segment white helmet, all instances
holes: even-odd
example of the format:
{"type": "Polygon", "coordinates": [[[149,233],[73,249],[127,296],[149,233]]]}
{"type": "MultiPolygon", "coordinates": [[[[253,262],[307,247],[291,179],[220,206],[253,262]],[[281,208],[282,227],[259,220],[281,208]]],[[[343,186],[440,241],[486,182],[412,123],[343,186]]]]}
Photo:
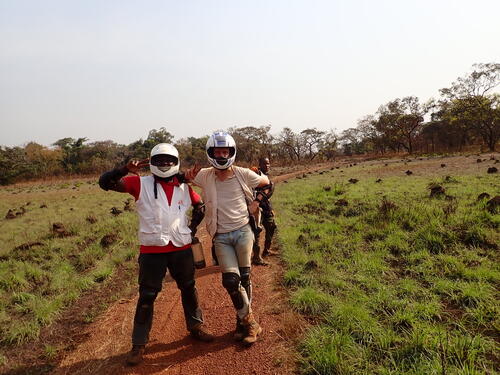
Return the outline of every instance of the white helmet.
{"type": "Polygon", "coordinates": [[[165,143],[161,143],[153,147],[151,151],[150,158],[150,169],[153,174],[161,178],[164,178],[172,176],[178,173],[180,165],[179,158],[179,154],[177,149],[173,145],[165,143]],[[176,165],[172,166],[156,166],[152,164],[152,158],[157,155],[169,155],[175,157],[177,160],[176,165]]]}
{"type": "Polygon", "coordinates": [[[211,165],[216,168],[221,170],[229,168],[234,162],[236,155],[236,145],[234,140],[232,136],[227,133],[222,131],[219,131],[212,134],[208,139],[206,145],[206,151],[208,160],[211,165]],[[229,158],[214,158],[214,148],[218,148],[220,147],[229,148],[229,158]]]}

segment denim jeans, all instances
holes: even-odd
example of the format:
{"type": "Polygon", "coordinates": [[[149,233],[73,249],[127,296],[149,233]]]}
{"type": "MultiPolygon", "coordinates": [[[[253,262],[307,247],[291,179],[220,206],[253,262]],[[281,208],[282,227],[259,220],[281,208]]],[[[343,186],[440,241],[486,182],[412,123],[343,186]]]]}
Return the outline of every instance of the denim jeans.
{"type": "MultiPolygon", "coordinates": [[[[226,233],[217,233],[214,237],[213,242],[215,247],[215,251],[222,273],[233,273],[240,275],[240,268],[243,267],[251,268],[251,262],[252,249],[254,241],[254,234],[249,224],[246,225],[234,231],[226,233]]],[[[249,297],[245,289],[240,283],[238,290],[243,301],[243,307],[237,310],[238,317],[242,318],[248,314],[251,310],[249,297]]]]}
{"type": "Polygon", "coordinates": [[[226,233],[217,233],[214,238],[215,251],[222,273],[231,272],[239,274],[239,267],[250,267],[251,263],[252,248],[254,240],[254,235],[249,224],[246,225],[234,231],[226,233]]]}

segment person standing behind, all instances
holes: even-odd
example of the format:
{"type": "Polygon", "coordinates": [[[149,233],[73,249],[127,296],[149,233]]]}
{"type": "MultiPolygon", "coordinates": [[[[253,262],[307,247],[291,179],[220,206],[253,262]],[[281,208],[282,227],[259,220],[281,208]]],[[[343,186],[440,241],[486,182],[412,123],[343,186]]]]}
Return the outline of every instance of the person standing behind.
{"type": "Polygon", "coordinates": [[[251,307],[252,289],[250,277],[251,267],[251,258],[254,236],[249,224],[249,212],[255,212],[260,202],[254,200],[252,189],[269,184],[267,176],[260,176],[249,169],[233,165],[236,155],[236,145],[234,139],[228,134],[224,132],[216,132],[209,137],[206,146],[207,158],[212,167],[201,169],[196,166],[186,172],[186,178],[193,183],[202,188],[202,193],[206,206],[206,214],[205,219],[208,233],[212,236],[216,254],[222,273],[222,283],[230,297],[237,313],[235,339],[243,341],[245,345],[250,345],[257,341],[257,336],[262,333],[262,329],[254,318],[251,307]]]}
{"type": "MultiPolygon", "coordinates": [[[[255,189],[255,196],[260,202],[259,206],[261,213],[258,217],[260,218],[260,223],[256,222],[255,241],[253,249],[253,254],[252,263],[255,265],[267,265],[267,263],[261,258],[269,255],[272,240],[276,227],[273,210],[270,199],[274,191],[275,184],[269,180],[269,184],[255,189]],[[261,255],[260,250],[259,237],[262,230],[260,225],[261,223],[265,230],[265,238],[264,249],[261,255]]],[[[254,167],[250,168],[259,175],[265,175],[269,178],[270,163],[269,158],[259,158],[259,168],[254,167]]]]}
{"type": "Polygon", "coordinates": [[[177,149],[170,144],[162,143],[155,146],[151,151],[150,160],[130,161],[126,166],[104,173],[99,180],[99,184],[102,189],[128,193],[134,196],[139,217],[139,238],[140,244],[139,267],[139,297],[134,318],[132,337],[132,349],[127,358],[127,364],[136,365],[141,362],[152,324],[154,302],[162,287],[167,268],[180,290],[186,325],[192,337],[200,341],[209,342],[215,338],[204,327],[201,309],[199,307],[194,277],[195,270],[191,242],[197,227],[204,217],[204,206],[199,196],[184,181],[184,176],[179,173],[179,158],[177,149]],[[137,176],[139,170],[149,164],[152,176],[137,176]],[[193,212],[190,225],[188,225],[187,211],[193,205],[193,212]],[[125,177],[129,172],[137,175],[125,177]]]}

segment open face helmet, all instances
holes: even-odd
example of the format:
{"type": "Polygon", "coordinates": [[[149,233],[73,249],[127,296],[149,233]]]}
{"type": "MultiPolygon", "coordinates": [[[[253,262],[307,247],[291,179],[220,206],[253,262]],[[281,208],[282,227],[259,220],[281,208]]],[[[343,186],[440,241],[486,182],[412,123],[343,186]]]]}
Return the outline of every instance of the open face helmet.
{"type": "Polygon", "coordinates": [[[235,160],[236,154],[236,145],[234,140],[232,136],[225,132],[221,131],[216,132],[209,137],[207,141],[206,148],[207,157],[210,164],[214,167],[221,170],[229,168],[233,164],[235,160]],[[227,157],[217,156],[217,158],[214,152],[216,148],[228,148],[229,152],[227,157]]]}
{"type": "Polygon", "coordinates": [[[151,151],[150,158],[150,169],[153,174],[161,178],[166,178],[174,175],[178,173],[180,165],[178,151],[173,145],[165,143],[161,143],[153,147],[151,151]]]}

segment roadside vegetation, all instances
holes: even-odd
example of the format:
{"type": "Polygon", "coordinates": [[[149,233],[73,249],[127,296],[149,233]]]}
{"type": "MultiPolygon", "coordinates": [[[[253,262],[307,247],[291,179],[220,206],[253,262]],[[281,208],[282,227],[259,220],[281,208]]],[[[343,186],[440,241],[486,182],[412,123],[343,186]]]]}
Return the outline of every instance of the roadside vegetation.
{"type": "Polygon", "coordinates": [[[499,192],[499,175],[486,173],[486,166],[479,168],[476,159],[465,157],[450,176],[448,166],[441,161],[421,158],[388,164],[377,162],[342,166],[297,177],[277,186],[274,199],[279,229],[279,238],[285,269],[283,282],[290,291],[290,305],[310,323],[298,346],[300,357],[299,369],[302,374],[491,374],[499,372],[499,296],[500,268],[498,256],[500,242],[498,197],[496,203],[491,203],[499,192]]]}
{"type": "MultiPolygon", "coordinates": [[[[136,215],[130,212],[134,205],[128,195],[101,191],[94,180],[57,182],[46,184],[29,184],[6,187],[0,191],[0,211],[6,216],[1,218],[0,241],[2,245],[0,249],[0,354],[19,345],[36,340],[42,329],[60,317],[62,310],[87,292],[101,288],[105,289],[120,269],[120,277],[125,277],[130,285],[136,286],[135,268],[138,244],[136,238],[136,215]]],[[[82,319],[89,322],[106,306],[93,306],[87,311],[81,311],[82,317],[74,316],[75,320],[82,319]]],[[[48,346],[47,356],[55,356],[57,348],[48,346]]],[[[0,355],[0,364],[6,361],[5,355],[0,355]]],[[[120,292],[127,293],[127,287],[120,292]]]]}

